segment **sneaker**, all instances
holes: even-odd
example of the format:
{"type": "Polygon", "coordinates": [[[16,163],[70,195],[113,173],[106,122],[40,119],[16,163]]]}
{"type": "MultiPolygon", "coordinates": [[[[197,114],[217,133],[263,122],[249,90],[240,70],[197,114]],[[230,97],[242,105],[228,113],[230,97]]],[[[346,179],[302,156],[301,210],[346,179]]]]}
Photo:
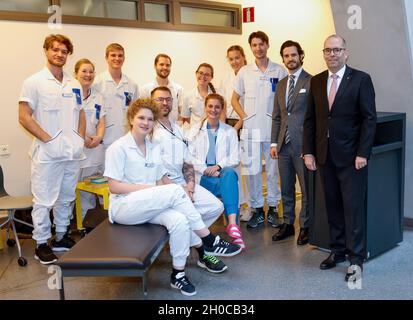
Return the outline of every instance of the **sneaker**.
{"type": "Polygon", "coordinates": [[[211,255],[204,255],[202,259],[197,261],[197,265],[202,268],[207,269],[209,272],[214,273],[221,273],[228,269],[228,267],[220,260],[216,257],[211,255]]]}
{"type": "Polygon", "coordinates": [[[196,294],[196,290],[194,286],[185,275],[185,272],[180,272],[175,276],[171,275],[171,287],[180,290],[182,294],[188,296],[192,296],[196,294]]]}
{"type": "Polygon", "coordinates": [[[247,207],[242,207],[240,210],[240,221],[244,222],[248,222],[251,218],[253,214],[251,208],[247,207]]]}
{"type": "Polygon", "coordinates": [[[241,252],[243,250],[242,249],[239,245],[231,243],[227,241],[222,239],[217,235],[216,235],[214,243],[212,247],[208,247],[204,245],[204,250],[206,254],[216,256],[223,256],[228,257],[233,256],[241,252]]]}
{"type": "Polygon", "coordinates": [[[53,239],[51,242],[51,246],[53,251],[58,252],[63,252],[68,251],[76,244],[74,240],[70,237],[68,233],[66,233],[60,241],[56,241],[56,239],[53,239]]]}
{"type": "Polygon", "coordinates": [[[40,244],[35,250],[35,254],[34,258],[44,265],[51,264],[57,261],[58,259],[54,254],[51,249],[47,243],[43,243],[45,244],[40,244]]]}
{"type": "Polygon", "coordinates": [[[275,228],[279,228],[282,226],[283,222],[278,216],[278,212],[277,207],[269,207],[267,215],[267,220],[270,225],[275,228]]]}
{"type": "Polygon", "coordinates": [[[256,208],[254,213],[251,219],[248,221],[247,226],[249,228],[255,228],[262,224],[263,223],[265,219],[264,217],[264,213],[263,208],[256,208]]]}

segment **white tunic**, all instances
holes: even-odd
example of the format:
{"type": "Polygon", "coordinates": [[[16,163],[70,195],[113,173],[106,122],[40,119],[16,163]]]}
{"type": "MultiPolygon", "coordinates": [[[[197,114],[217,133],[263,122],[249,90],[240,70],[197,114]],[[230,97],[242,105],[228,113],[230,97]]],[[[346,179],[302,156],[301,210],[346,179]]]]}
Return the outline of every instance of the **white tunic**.
{"type": "Polygon", "coordinates": [[[114,141],[123,136],[126,132],[126,114],[129,103],[137,99],[139,96],[138,86],[129,78],[124,73],[118,85],[115,82],[108,71],[106,71],[96,77],[94,86],[98,92],[102,94],[104,99],[104,103],[106,110],[106,122],[105,135],[103,141],[104,146],[107,147],[114,141]]]}
{"type": "MultiPolygon", "coordinates": [[[[161,179],[167,172],[162,164],[160,156],[159,146],[153,144],[146,138],[146,156],[144,156],[136,144],[136,143],[130,131],[128,133],[113,143],[106,151],[104,176],[111,178],[124,183],[150,185],[155,186],[157,181],[161,179]]],[[[126,196],[126,194],[110,194],[110,202],[111,206],[116,204],[116,200],[120,197],[126,196]]]]}
{"type": "Polygon", "coordinates": [[[287,71],[281,66],[268,60],[267,69],[263,72],[259,69],[255,62],[242,67],[235,78],[234,85],[234,89],[237,94],[244,97],[244,110],[247,115],[244,119],[243,128],[240,135],[241,140],[250,140],[260,142],[269,142],[271,139],[272,114],[274,105],[274,99],[276,87],[276,83],[288,75],[287,71]]]}
{"type": "Polygon", "coordinates": [[[41,163],[45,163],[72,160],[81,160],[85,158],[83,151],[84,140],[78,133],[79,117],[79,113],[82,108],[82,92],[80,83],[64,71],[62,83],[55,78],[47,67],[25,80],[20,96],[19,101],[28,103],[33,112],[33,117],[43,130],[49,134],[53,139],[45,143],[35,137],[29,153],[33,161],[41,163]]]}
{"type": "MultiPolygon", "coordinates": [[[[92,87],[90,95],[85,99],[83,100],[83,104],[86,116],[86,136],[95,136],[99,120],[106,116],[106,111],[105,107],[103,103],[103,97],[96,89],[92,87]]],[[[104,149],[102,144],[100,144],[94,148],[84,148],[84,152],[86,156],[85,160],[81,161],[80,168],[84,168],[102,165],[104,164],[104,149]]]]}
{"type": "MultiPolygon", "coordinates": [[[[190,126],[191,128],[199,124],[202,120],[205,114],[204,109],[205,111],[205,103],[204,99],[200,94],[197,87],[185,94],[183,107],[181,112],[181,116],[185,118],[190,118],[190,126]]],[[[208,86],[208,94],[212,93],[211,89],[208,86]]]]}
{"type": "MultiPolygon", "coordinates": [[[[169,115],[169,120],[173,122],[178,121],[179,112],[179,108],[183,107],[184,100],[183,87],[175,82],[168,80],[168,85],[166,86],[170,89],[172,96],[173,100],[172,109],[169,115]]],[[[151,82],[143,86],[140,91],[140,96],[150,98],[152,90],[159,86],[156,79],[151,82]]]]}

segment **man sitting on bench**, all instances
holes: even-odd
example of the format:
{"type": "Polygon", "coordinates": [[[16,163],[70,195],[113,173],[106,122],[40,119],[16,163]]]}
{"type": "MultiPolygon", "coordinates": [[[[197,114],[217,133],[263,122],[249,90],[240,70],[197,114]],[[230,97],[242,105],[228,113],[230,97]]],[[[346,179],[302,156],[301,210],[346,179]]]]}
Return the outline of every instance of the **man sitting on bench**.
{"type": "MultiPolygon", "coordinates": [[[[108,177],[110,193],[109,220],[120,224],[131,225],[147,223],[159,224],[166,227],[170,235],[170,245],[173,267],[171,277],[171,287],[181,290],[182,294],[190,296],[196,294],[195,288],[186,276],[184,269],[190,247],[191,229],[201,240],[203,245],[199,249],[200,255],[204,257],[202,250],[206,253],[224,256],[232,256],[241,252],[241,247],[230,243],[211,233],[205,225],[199,213],[193,204],[190,197],[181,185],[173,184],[166,174],[167,172],[162,164],[160,148],[150,142],[153,127],[157,117],[157,109],[155,103],[149,99],[138,99],[128,107],[127,116],[127,121],[130,131],[111,145],[106,152],[105,171],[104,175],[108,177]]],[[[222,272],[227,268],[223,262],[215,258],[215,267],[217,272],[222,272]]]]}

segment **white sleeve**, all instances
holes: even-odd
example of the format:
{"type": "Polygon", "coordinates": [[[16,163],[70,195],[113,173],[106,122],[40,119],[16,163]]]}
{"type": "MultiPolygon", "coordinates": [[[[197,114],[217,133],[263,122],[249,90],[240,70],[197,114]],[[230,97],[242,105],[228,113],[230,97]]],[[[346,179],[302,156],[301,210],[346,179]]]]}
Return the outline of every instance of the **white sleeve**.
{"type": "Polygon", "coordinates": [[[35,110],[37,106],[38,100],[37,88],[36,87],[34,82],[30,78],[26,80],[25,80],[23,84],[21,92],[19,98],[19,102],[27,102],[32,110],[35,110]]]}
{"type": "Polygon", "coordinates": [[[185,95],[182,107],[181,113],[181,117],[186,118],[190,118],[191,113],[190,110],[190,106],[191,96],[189,95],[185,95]]]}
{"type": "Polygon", "coordinates": [[[117,143],[113,143],[106,151],[105,160],[105,167],[104,176],[121,182],[124,180],[124,176],[126,155],[123,149],[117,143]]]}
{"type": "Polygon", "coordinates": [[[241,68],[241,69],[236,76],[233,84],[234,90],[239,96],[244,96],[245,92],[244,80],[245,74],[245,66],[241,68]]]}
{"type": "Polygon", "coordinates": [[[238,166],[240,162],[239,149],[239,143],[236,131],[232,128],[230,128],[226,133],[225,140],[225,148],[227,148],[227,150],[225,150],[226,157],[225,158],[220,160],[217,164],[222,168],[227,167],[232,167],[234,168],[238,166]]]}

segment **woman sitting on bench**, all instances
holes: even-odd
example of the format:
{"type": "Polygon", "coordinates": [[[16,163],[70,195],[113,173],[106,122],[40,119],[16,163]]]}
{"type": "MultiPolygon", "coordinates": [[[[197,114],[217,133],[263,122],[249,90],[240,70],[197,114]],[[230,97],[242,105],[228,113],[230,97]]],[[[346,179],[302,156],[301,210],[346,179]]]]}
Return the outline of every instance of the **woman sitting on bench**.
{"type": "MultiPolygon", "coordinates": [[[[205,226],[200,215],[195,208],[189,197],[181,186],[170,181],[163,166],[159,147],[151,143],[151,136],[157,110],[155,103],[149,99],[138,99],[128,107],[127,116],[127,121],[130,131],[111,145],[106,152],[105,171],[104,175],[109,179],[110,198],[109,217],[110,222],[128,225],[151,223],[165,226],[170,234],[170,248],[173,266],[171,277],[171,287],[181,290],[182,294],[190,296],[196,294],[195,288],[186,276],[184,270],[186,261],[190,248],[190,232],[193,231],[201,238],[203,245],[202,249],[208,254],[219,252],[223,256],[233,256],[241,251],[240,246],[232,244],[211,233],[205,226]]],[[[222,272],[227,268],[224,263],[216,258],[221,266],[222,272]]]]}

